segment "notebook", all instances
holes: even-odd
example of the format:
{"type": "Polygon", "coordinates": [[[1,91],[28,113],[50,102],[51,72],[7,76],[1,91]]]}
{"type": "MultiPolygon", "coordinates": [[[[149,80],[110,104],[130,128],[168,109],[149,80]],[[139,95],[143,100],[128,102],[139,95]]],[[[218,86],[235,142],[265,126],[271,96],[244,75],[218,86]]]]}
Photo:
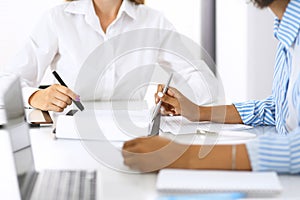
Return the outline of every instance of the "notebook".
{"type": "Polygon", "coordinates": [[[264,197],[269,196],[275,196],[279,194],[282,190],[281,185],[275,172],[257,172],[235,171],[219,171],[197,170],[164,169],[159,172],[156,186],[158,191],[163,192],[169,193],[176,192],[174,193],[195,192],[202,192],[206,193],[219,192],[240,192],[244,193],[248,196],[264,197]]]}

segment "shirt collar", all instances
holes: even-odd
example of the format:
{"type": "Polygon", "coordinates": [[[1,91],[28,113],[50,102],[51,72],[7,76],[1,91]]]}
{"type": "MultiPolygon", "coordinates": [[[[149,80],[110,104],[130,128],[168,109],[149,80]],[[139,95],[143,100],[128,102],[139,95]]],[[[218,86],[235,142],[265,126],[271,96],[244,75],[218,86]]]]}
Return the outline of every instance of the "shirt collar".
{"type": "Polygon", "coordinates": [[[69,13],[76,14],[80,14],[84,15],[88,14],[90,8],[92,4],[92,0],[80,0],[78,1],[74,1],[67,3],[67,5],[64,11],[69,13]]]}
{"type": "MultiPolygon", "coordinates": [[[[67,7],[65,8],[65,12],[68,12],[74,14],[78,14],[87,15],[91,13],[91,10],[91,9],[95,9],[94,8],[92,0],[78,0],[80,1],[75,1],[68,3],[67,7]]],[[[134,5],[134,3],[129,1],[130,0],[123,0],[123,1],[118,13],[118,17],[117,18],[123,14],[124,13],[128,15],[130,17],[134,19],[136,19],[135,3],[134,5]]],[[[92,11],[92,12],[96,12],[94,11],[92,11]]]]}
{"type": "Polygon", "coordinates": [[[300,0],[291,0],[286,9],[283,16],[282,21],[277,18],[275,19],[274,28],[274,34],[275,36],[285,47],[290,48],[295,41],[299,33],[300,25],[300,0]]]}
{"type": "Polygon", "coordinates": [[[120,8],[118,15],[121,15],[122,13],[126,13],[127,15],[133,19],[136,19],[136,14],[135,5],[134,3],[129,1],[130,0],[123,0],[123,2],[120,8]]]}

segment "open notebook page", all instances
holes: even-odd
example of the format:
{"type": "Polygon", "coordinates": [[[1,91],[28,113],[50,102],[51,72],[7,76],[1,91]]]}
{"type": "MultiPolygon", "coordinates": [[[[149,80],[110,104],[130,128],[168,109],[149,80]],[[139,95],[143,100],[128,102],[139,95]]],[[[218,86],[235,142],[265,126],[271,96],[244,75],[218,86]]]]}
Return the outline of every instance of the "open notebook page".
{"type": "Polygon", "coordinates": [[[208,122],[192,122],[181,116],[165,116],[161,118],[161,130],[164,132],[168,132],[172,133],[176,135],[181,134],[186,134],[197,133],[197,130],[201,130],[214,132],[225,131],[239,131],[254,128],[251,126],[240,124],[223,124],[208,122]]]}

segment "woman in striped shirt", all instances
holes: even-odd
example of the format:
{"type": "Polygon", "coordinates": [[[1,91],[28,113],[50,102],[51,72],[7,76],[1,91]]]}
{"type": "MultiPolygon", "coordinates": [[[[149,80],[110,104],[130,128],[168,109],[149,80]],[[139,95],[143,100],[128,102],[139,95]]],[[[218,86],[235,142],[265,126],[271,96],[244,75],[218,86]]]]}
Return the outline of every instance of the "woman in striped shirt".
{"type": "MultiPolygon", "coordinates": [[[[217,145],[213,147],[208,155],[200,159],[198,153],[206,146],[194,145],[182,145],[161,137],[139,138],[125,143],[123,149],[124,163],[133,169],[137,169],[143,171],[154,171],[164,167],[175,168],[204,169],[223,169],[263,171],[270,170],[282,173],[300,173],[300,167],[300,63],[300,0],[251,0],[259,8],[269,7],[276,14],[274,33],[279,42],[276,57],[276,61],[273,84],[272,95],[266,99],[261,101],[252,101],[223,106],[205,107],[196,105],[185,97],[178,91],[171,87],[164,96],[156,94],[157,100],[162,100],[165,109],[164,114],[182,115],[193,121],[212,121],[222,123],[235,123],[246,124],[254,126],[265,125],[275,125],[278,133],[277,135],[273,134],[264,135],[246,144],[236,145],[217,145]]],[[[159,86],[158,93],[162,91],[162,86],[159,86]]]]}

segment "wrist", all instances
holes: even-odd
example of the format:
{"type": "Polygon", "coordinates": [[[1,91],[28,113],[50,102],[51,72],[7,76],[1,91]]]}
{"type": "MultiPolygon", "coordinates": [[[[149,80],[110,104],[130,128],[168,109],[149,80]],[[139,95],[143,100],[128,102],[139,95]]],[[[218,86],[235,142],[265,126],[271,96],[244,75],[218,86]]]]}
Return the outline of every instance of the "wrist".
{"type": "Polygon", "coordinates": [[[34,104],[35,98],[35,97],[38,93],[40,90],[38,90],[33,93],[32,94],[28,99],[28,104],[33,107],[36,107],[34,106],[35,102],[34,104]]]}
{"type": "Polygon", "coordinates": [[[237,145],[236,148],[236,169],[239,170],[252,170],[250,160],[248,154],[247,149],[245,144],[240,144],[242,145],[237,145]]]}
{"type": "Polygon", "coordinates": [[[181,154],[179,158],[170,165],[167,167],[172,168],[188,169],[192,169],[192,159],[195,159],[197,155],[193,154],[194,150],[194,145],[189,145],[191,146],[185,145],[180,144],[180,147],[177,148],[178,152],[176,153],[181,154]]]}
{"type": "Polygon", "coordinates": [[[211,121],[211,109],[209,107],[199,106],[198,113],[199,111],[199,117],[200,117],[199,121],[211,121]]]}

